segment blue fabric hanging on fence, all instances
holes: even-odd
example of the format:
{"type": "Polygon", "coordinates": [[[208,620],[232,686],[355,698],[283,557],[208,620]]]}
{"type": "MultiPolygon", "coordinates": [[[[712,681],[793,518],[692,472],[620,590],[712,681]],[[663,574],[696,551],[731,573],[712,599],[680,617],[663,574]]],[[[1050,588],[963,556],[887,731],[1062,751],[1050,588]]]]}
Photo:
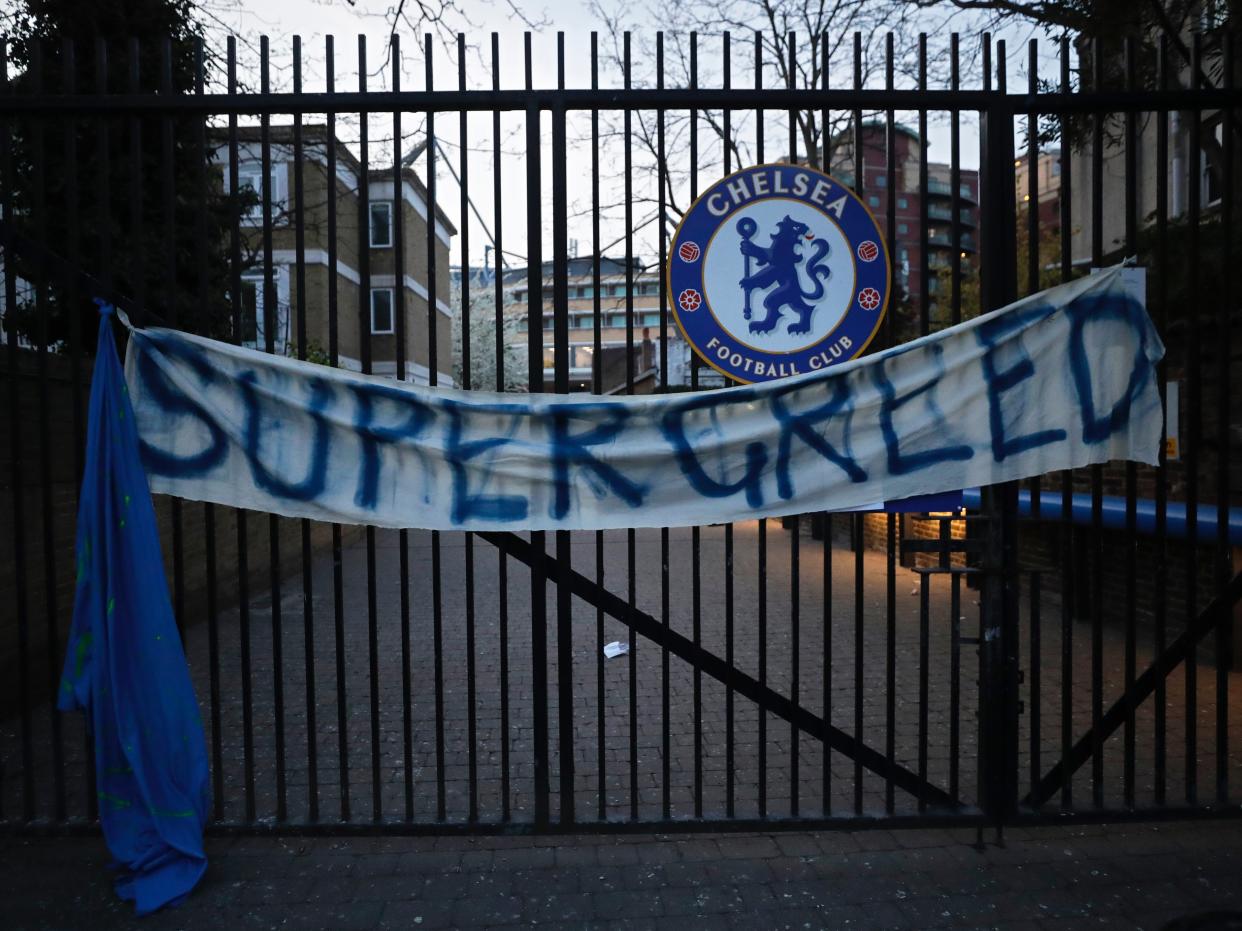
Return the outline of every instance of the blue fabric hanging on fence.
{"type": "Polygon", "coordinates": [[[116,860],[118,895],[133,901],[139,916],[182,900],[207,869],[202,839],[210,801],[210,783],[202,722],[170,602],[153,506],[140,457],[134,419],[111,329],[112,308],[101,302],[101,318],[89,406],[88,441],[77,523],[77,578],[73,623],[68,642],[58,706],[62,711],[83,708],[93,737],[100,818],[106,842],[116,860]]]}

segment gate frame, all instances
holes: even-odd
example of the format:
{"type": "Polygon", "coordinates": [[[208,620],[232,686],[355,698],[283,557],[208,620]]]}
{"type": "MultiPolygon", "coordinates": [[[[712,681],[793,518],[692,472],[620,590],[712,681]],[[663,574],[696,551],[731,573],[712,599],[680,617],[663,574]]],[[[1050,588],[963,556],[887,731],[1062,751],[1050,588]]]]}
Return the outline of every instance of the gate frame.
{"type": "MultiPolygon", "coordinates": [[[[991,823],[997,827],[1032,820],[1114,820],[1118,812],[1026,812],[1021,809],[1018,765],[1021,704],[1017,482],[984,488],[981,560],[979,808],[910,816],[653,821],[619,822],[577,821],[574,810],[572,705],[571,595],[576,594],[603,611],[606,592],[590,594],[590,581],[571,571],[567,533],[556,532],[557,558],[548,559],[545,533],[533,533],[529,543],[512,534],[478,535],[529,565],[532,588],[531,626],[534,704],[535,816],[533,822],[257,823],[212,823],[208,830],[221,833],[360,834],[383,833],[532,833],[766,830],[991,823]],[[560,819],[552,821],[550,805],[546,584],[557,584],[560,819]]],[[[726,108],[857,110],[861,101],[878,110],[973,110],[980,113],[982,251],[987,273],[981,276],[982,305],[989,310],[1004,306],[1016,297],[1015,205],[1012,193],[1015,118],[1018,113],[1126,111],[1139,107],[1139,94],[1117,91],[1008,95],[1002,82],[979,91],[759,89],[631,89],[628,80],[622,90],[539,90],[354,92],[321,94],[231,93],[214,95],[105,94],[99,97],[0,94],[0,120],[7,136],[11,119],[32,113],[123,116],[224,113],[258,115],[388,111],[526,111],[529,300],[528,357],[532,382],[543,377],[544,279],[541,240],[541,121],[546,109],[552,122],[552,160],[564,163],[567,111],[726,108]]],[[[874,752],[787,699],[710,656],[695,641],[672,651],[699,673],[714,675],[759,705],[850,756],[874,752]]],[[[553,302],[556,391],[568,391],[567,199],[565,173],[553,171],[553,302]]],[[[1188,90],[1143,92],[1141,110],[1227,108],[1237,100],[1229,91],[1196,86],[1188,90]]],[[[1226,621],[1240,591],[1236,576],[1194,624],[1200,638],[1213,624],[1226,621]]],[[[0,833],[97,831],[95,822],[48,824],[2,822],[0,833]]],[[[1240,814],[1235,806],[1221,809],[1144,809],[1130,813],[1136,818],[1240,814]]],[[[637,633],[652,620],[614,596],[611,613],[637,633]]],[[[1177,661],[1172,646],[1143,675],[1165,676],[1177,661]]],[[[134,304],[86,275],[83,282],[124,306],[134,304]]],[[[6,226],[5,249],[15,248],[21,238],[6,226]]],[[[1132,688],[1118,704],[1134,704],[1136,692],[1132,688]]],[[[1078,746],[1102,739],[1089,733],[1078,746]]]]}
{"type": "MultiPolygon", "coordinates": [[[[981,494],[985,520],[981,562],[982,567],[979,719],[980,728],[980,806],[998,831],[1018,808],[1019,639],[1018,481],[985,487],[981,494]]],[[[981,311],[990,312],[1016,300],[1016,250],[1013,232],[1017,225],[1012,183],[1014,159],[1014,111],[1002,94],[999,100],[981,113],[980,136],[982,171],[981,199],[982,239],[981,267],[989,269],[980,278],[981,311]]]]}

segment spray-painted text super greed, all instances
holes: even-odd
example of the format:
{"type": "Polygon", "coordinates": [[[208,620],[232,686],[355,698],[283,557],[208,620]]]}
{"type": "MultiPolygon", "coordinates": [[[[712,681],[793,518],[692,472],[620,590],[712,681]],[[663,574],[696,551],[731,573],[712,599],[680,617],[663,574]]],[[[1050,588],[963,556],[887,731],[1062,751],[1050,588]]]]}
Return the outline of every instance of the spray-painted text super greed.
{"type": "Polygon", "coordinates": [[[1119,268],[1034,296],[990,315],[888,351],[795,378],[711,392],[643,397],[504,395],[419,388],[315,366],[166,330],[135,330],[125,370],[153,491],[298,517],[391,527],[455,529],[589,529],[702,524],[837,509],[1013,479],[1115,459],[1156,461],[1162,414],[1153,368],[1164,350],[1142,305],[1126,292],[1119,268]]]}

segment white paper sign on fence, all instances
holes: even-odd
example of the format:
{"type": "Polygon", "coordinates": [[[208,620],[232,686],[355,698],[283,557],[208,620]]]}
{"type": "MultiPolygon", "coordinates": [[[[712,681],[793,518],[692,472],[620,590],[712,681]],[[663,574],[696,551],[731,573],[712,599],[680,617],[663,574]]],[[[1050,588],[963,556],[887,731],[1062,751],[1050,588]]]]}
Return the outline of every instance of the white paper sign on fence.
{"type": "Polygon", "coordinates": [[[125,370],[153,492],[324,521],[394,527],[470,530],[589,529],[691,525],[841,509],[1122,459],[1156,462],[1163,418],[1154,369],[1165,350],[1143,306],[1125,288],[1120,267],[1043,292],[959,326],[871,356],[775,382],[707,392],[636,397],[497,394],[416,387],[300,362],[160,328],[133,331],[125,370]]]}

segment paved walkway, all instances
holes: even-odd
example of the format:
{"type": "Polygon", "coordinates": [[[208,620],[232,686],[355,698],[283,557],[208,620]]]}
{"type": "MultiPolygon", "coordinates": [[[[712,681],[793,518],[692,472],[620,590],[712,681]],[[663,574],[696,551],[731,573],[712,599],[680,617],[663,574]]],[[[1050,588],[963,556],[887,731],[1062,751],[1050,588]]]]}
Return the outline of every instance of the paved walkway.
{"type": "MultiPolygon", "coordinates": [[[[220,819],[230,821],[259,819],[279,818],[282,789],[290,821],[314,819],[465,821],[475,801],[481,820],[532,821],[534,814],[534,695],[530,571],[509,558],[504,576],[496,549],[460,534],[440,534],[435,555],[430,533],[408,533],[409,631],[403,630],[398,533],[380,532],[375,547],[375,652],[371,650],[366,546],[360,540],[343,552],[340,628],[336,627],[331,554],[316,557],[308,614],[298,573],[284,578],[278,597],[257,590],[250,602],[247,642],[237,610],[221,611],[214,657],[208,624],[187,632],[188,656],[221,785],[220,819]],[[440,628],[434,611],[436,564],[440,566],[440,628]],[[467,626],[467,593],[473,594],[474,637],[467,626]],[[280,604],[281,636],[274,638],[275,604],[280,604]]],[[[923,738],[930,784],[970,805],[976,801],[978,666],[973,644],[953,651],[951,627],[956,612],[964,637],[978,635],[978,594],[963,587],[957,613],[945,577],[929,579],[928,664],[922,668],[919,579],[905,568],[894,571],[890,654],[886,555],[824,547],[770,523],[763,543],[753,522],[736,526],[731,560],[722,527],[670,531],[668,625],[689,639],[699,626],[704,649],[721,657],[817,715],[827,707],[833,725],[916,772],[923,738]],[[886,665],[893,656],[892,728],[886,665]]],[[[578,818],[628,818],[633,804],[645,821],[671,817],[693,816],[696,780],[701,780],[704,816],[725,817],[731,781],[737,817],[758,817],[763,795],[767,815],[881,813],[887,803],[884,779],[768,713],[673,655],[666,669],[661,648],[640,637],[631,656],[601,660],[603,644],[629,638],[624,625],[574,598],[571,631],[573,785],[578,818]],[[726,765],[729,735],[734,741],[733,767],[726,765]]],[[[1070,650],[1063,649],[1059,611],[1048,601],[1044,610],[1039,681],[1029,674],[1023,686],[1019,770],[1029,786],[1060,759],[1062,739],[1079,740],[1092,723],[1093,676],[1098,670],[1104,709],[1124,691],[1125,631],[1110,625],[1101,630],[1098,668],[1089,623],[1074,622],[1070,650]],[[1038,760],[1030,758],[1034,708],[1041,710],[1038,760]],[[1062,689],[1062,659],[1069,655],[1071,683],[1062,689]]],[[[1216,796],[1217,671],[1202,664],[1190,702],[1182,666],[1166,680],[1163,777],[1170,804],[1187,799],[1185,760],[1196,760],[1199,801],[1216,796]]],[[[1103,766],[1078,768],[1066,807],[1092,807],[1096,776],[1104,805],[1123,807],[1126,741],[1120,731],[1104,743],[1103,766]]],[[[631,571],[626,532],[608,532],[597,555],[595,534],[572,534],[573,566],[593,579],[599,558],[608,590],[626,598],[631,571]]],[[[1158,804],[1157,696],[1151,697],[1135,715],[1135,801],[1141,808],[1158,804]]],[[[560,811],[559,676],[555,586],[549,585],[546,624],[551,811],[560,811]]],[[[634,550],[634,600],[659,621],[665,612],[659,531],[639,531],[634,550]]],[[[89,796],[80,715],[63,716],[66,814],[82,819],[89,796]]],[[[5,814],[24,812],[19,721],[0,723],[0,798],[5,814]]],[[[56,782],[48,732],[52,711],[36,708],[33,816],[52,817],[56,782]]],[[[1242,783],[1242,670],[1226,675],[1229,797],[1242,783]]],[[[918,811],[915,794],[898,790],[891,803],[899,815],[918,811]]],[[[1138,671],[1151,662],[1151,637],[1144,633],[1135,648],[1138,671]]],[[[1032,669],[1029,630],[1023,629],[1022,668],[1032,669]]]]}
{"type": "Polygon", "coordinates": [[[211,839],[211,867],[201,887],[183,906],[137,923],[110,890],[100,838],[0,840],[0,898],[5,929],[202,928],[348,929],[473,927],[610,928],[973,928],[1034,929],[1075,928],[1157,929],[1189,913],[1242,907],[1242,829],[1237,822],[1067,827],[1009,831],[1004,845],[975,849],[971,831],[932,831],[543,838],[211,839]]]}

